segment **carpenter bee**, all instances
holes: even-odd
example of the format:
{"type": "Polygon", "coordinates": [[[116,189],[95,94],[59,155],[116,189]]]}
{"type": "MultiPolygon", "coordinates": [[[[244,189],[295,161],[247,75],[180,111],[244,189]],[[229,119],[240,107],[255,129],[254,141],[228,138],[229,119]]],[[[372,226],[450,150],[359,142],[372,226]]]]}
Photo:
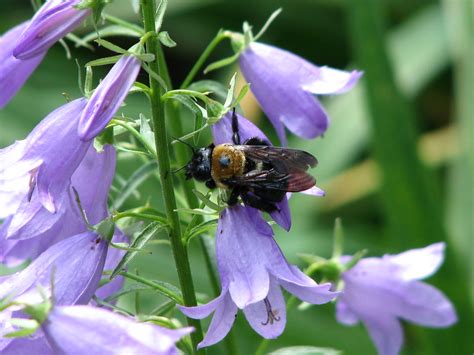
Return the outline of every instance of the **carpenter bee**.
{"type": "Polygon", "coordinates": [[[306,190],[314,186],[316,182],[314,178],[306,172],[309,168],[317,166],[317,159],[312,155],[302,150],[270,146],[268,142],[257,137],[251,138],[241,143],[239,132],[238,118],[234,111],[232,117],[233,144],[210,145],[193,151],[193,156],[185,168],[186,179],[193,178],[206,184],[211,189],[217,187],[230,190],[230,195],[227,201],[228,205],[235,205],[238,201],[239,195],[245,204],[266,212],[278,211],[276,203],[281,202],[287,192],[298,192],[306,190]]]}

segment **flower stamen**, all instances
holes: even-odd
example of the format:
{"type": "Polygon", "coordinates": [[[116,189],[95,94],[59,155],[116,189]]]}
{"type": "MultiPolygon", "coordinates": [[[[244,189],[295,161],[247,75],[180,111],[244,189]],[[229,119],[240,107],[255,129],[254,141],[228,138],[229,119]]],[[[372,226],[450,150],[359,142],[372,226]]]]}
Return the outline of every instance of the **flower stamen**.
{"type": "Polygon", "coordinates": [[[278,315],[278,310],[273,310],[269,301],[268,298],[265,298],[264,301],[267,313],[267,319],[265,322],[261,322],[261,324],[265,326],[269,324],[272,325],[273,325],[274,322],[277,322],[281,320],[281,319],[278,315]]]}

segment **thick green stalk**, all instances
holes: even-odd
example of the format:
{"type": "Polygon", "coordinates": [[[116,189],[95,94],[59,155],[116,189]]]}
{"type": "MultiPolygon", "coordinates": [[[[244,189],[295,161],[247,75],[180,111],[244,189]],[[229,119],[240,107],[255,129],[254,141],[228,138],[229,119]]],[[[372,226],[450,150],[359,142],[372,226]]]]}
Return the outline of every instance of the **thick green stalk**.
{"type": "MultiPolygon", "coordinates": [[[[191,271],[186,247],[181,238],[181,233],[179,217],[176,211],[176,203],[170,166],[170,161],[166,128],[164,106],[161,101],[162,89],[157,80],[149,76],[151,93],[150,98],[153,126],[162,190],[166,213],[170,229],[170,239],[185,306],[193,306],[197,305],[191,271]]],[[[145,32],[156,32],[155,23],[156,4],[154,0],[141,0],[145,32]]],[[[147,52],[155,55],[157,59],[149,64],[151,69],[160,76],[159,55],[159,46],[157,36],[152,36],[147,42],[147,52]]],[[[194,349],[196,349],[198,344],[202,339],[202,330],[200,321],[189,318],[187,320],[189,325],[194,327],[195,331],[191,335],[194,349]]]]}
{"type": "MultiPolygon", "coordinates": [[[[208,274],[214,294],[217,297],[220,293],[220,286],[214,259],[212,256],[214,252],[213,244],[208,236],[203,235],[199,239],[200,246],[203,254],[208,274]]],[[[190,84],[199,70],[204,64],[209,55],[222,40],[229,36],[224,32],[220,31],[203,52],[187,76],[180,88],[184,89],[190,84]]],[[[184,134],[181,120],[179,118],[179,108],[177,102],[168,100],[165,108],[169,126],[172,133],[175,137],[180,137],[184,134]]],[[[178,178],[184,189],[185,198],[188,204],[191,208],[199,206],[199,201],[193,191],[196,188],[194,180],[186,180],[183,174],[179,174],[178,178]]],[[[161,59],[159,63],[160,69],[160,73],[169,90],[173,87],[163,51],[160,45],[158,52],[161,59]]],[[[188,149],[184,145],[180,144],[174,147],[177,165],[182,167],[189,161],[190,157],[188,149]]],[[[228,353],[232,355],[237,355],[239,352],[232,330],[231,330],[225,339],[226,348],[228,353]]],[[[195,221],[198,224],[204,221],[202,216],[197,215],[195,221]]]]}

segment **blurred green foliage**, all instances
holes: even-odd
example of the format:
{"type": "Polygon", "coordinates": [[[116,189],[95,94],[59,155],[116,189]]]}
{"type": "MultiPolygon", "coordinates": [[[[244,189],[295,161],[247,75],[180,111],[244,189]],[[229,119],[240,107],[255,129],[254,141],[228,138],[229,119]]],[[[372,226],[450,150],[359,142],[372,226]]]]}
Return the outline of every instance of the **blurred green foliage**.
{"type": "MultiPolygon", "coordinates": [[[[313,253],[327,257],[331,254],[333,218],[341,216],[346,230],[345,254],[365,248],[373,255],[398,252],[408,247],[421,247],[444,238],[448,244],[447,260],[440,273],[429,280],[453,300],[461,321],[451,329],[427,329],[407,325],[404,354],[466,354],[474,351],[472,314],[473,280],[472,256],[474,163],[473,139],[474,101],[474,33],[472,0],[455,0],[377,1],[383,9],[377,20],[383,22],[383,27],[374,27],[366,13],[373,0],[354,0],[351,7],[343,0],[225,0],[170,0],[164,27],[179,46],[165,50],[173,84],[179,85],[203,49],[220,28],[238,30],[245,19],[258,28],[275,8],[283,7],[283,12],[263,37],[263,41],[292,51],[315,63],[339,68],[356,67],[367,72],[366,78],[349,94],[324,100],[333,122],[324,138],[311,141],[290,140],[290,145],[313,152],[321,163],[313,173],[318,177],[318,184],[328,191],[325,200],[295,195],[291,200],[293,227],[290,235],[277,228],[277,239],[289,261],[301,264],[296,253],[313,253]],[[425,138],[434,149],[424,149],[420,142],[425,138]],[[407,230],[411,224],[425,227],[407,230]],[[384,179],[392,171],[394,178],[384,179]],[[349,17],[357,22],[350,26],[349,17]],[[379,154],[373,154],[373,145],[379,154]]],[[[65,102],[64,94],[73,98],[79,96],[77,65],[74,60],[67,60],[64,49],[58,44],[49,51],[43,63],[12,102],[0,112],[0,147],[23,137],[51,110],[65,102]]],[[[270,344],[269,350],[296,345],[310,345],[340,349],[347,354],[371,354],[375,352],[363,326],[343,327],[335,321],[333,304],[290,312],[285,333],[270,344]]],[[[151,254],[143,253],[134,260],[130,270],[139,269],[142,276],[177,284],[170,248],[165,242],[147,247],[151,254]]],[[[1,0],[0,33],[32,16],[29,1],[1,0]]],[[[241,354],[253,353],[261,341],[240,314],[234,329],[241,354]]],[[[197,243],[193,241],[190,252],[196,288],[200,294],[213,295],[197,243]]],[[[124,203],[129,208],[149,199],[156,206],[160,206],[159,188],[153,175],[124,203]]],[[[131,9],[129,1],[117,0],[106,10],[113,15],[138,23],[138,17],[131,9]]],[[[126,179],[144,163],[138,159],[124,153],[119,159],[118,176],[126,179]]],[[[141,95],[131,95],[122,111],[135,118],[139,112],[149,113],[147,103],[141,95]]],[[[244,111],[274,139],[276,135],[250,99],[243,104],[244,111]]],[[[92,59],[111,54],[101,47],[94,53],[71,44],[72,55],[82,65],[92,59]]],[[[157,306],[164,298],[151,292],[143,292],[140,297],[140,308],[143,313],[157,306]]],[[[226,83],[236,68],[229,68],[208,75],[226,83]]],[[[218,48],[210,60],[219,59],[231,53],[226,43],[218,48]]],[[[133,39],[116,37],[111,41],[125,48],[133,44],[133,39]]],[[[120,300],[120,306],[133,307],[134,298],[127,295],[120,300]]],[[[96,83],[106,69],[101,67],[94,71],[96,83]]],[[[210,355],[223,352],[222,344],[209,350],[210,355]]],[[[191,116],[186,115],[185,130],[192,130],[191,116]]],[[[208,133],[201,138],[204,145],[211,139],[208,133]]],[[[82,35],[93,29],[81,28],[77,34],[82,35]]],[[[143,72],[138,80],[147,81],[143,72]]]]}

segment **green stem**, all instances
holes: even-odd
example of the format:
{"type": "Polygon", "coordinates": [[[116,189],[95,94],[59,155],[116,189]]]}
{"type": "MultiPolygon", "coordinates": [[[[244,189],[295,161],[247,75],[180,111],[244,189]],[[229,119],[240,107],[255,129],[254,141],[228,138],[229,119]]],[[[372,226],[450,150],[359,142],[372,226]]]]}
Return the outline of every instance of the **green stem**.
{"type": "Polygon", "coordinates": [[[196,75],[212,52],[217,46],[220,42],[226,38],[231,38],[228,32],[220,30],[214,38],[209,44],[196,62],[187,76],[179,88],[183,89],[187,88],[191,83],[196,75]]]}
{"type": "MultiPolygon", "coordinates": [[[[214,294],[217,297],[220,293],[220,285],[214,258],[212,256],[215,252],[214,244],[209,236],[203,235],[199,238],[199,243],[202,251],[207,271],[214,294]]],[[[166,106],[167,110],[171,132],[177,137],[183,136],[183,130],[182,123],[178,116],[179,107],[177,102],[168,102],[166,106]]],[[[183,173],[177,176],[181,186],[183,186],[186,200],[190,208],[199,206],[199,201],[193,191],[196,188],[194,180],[185,180],[183,173]]],[[[183,166],[189,161],[189,153],[186,147],[181,144],[175,146],[176,159],[179,166],[183,166]]],[[[230,355],[239,355],[238,347],[232,329],[225,338],[225,343],[227,351],[230,355]]],[[[165,59],[161,51],[161,58],[160,65],[163,70],[160,73],[170,89],[172,88],[171,81],[169,76],[165,59]]],[[[202,65],[212,49],[207,52],[207,54],[203,53],[200,58],[202,62],[199,66],[197,62],[193,68],[197,72],[202,65]]],[[[196,224],[202,223],[204,218],[200,215],[196,215],[193,219],[196,224]]],[[[191,71],[182,86],[189,80],[188,86],[195,75],[191,71]]],[[[225,37],[223,37],[213,45],[213,48],[225,37]]],[[[206,48],[207,51],[211,45],[206,48]]]]}
{"type": "MultiPolygon", "coordinates": [[[[149,78],[151,92],[150,99],[155,142],[158,159],[159,171],[166,213],[170,230],[170,239],[180,284],[183,295],[184,306],[197,306],[191,271],[186,246],[182,243],[179,217],[176,211],[176,201],[173,188],[173,183],[170,166],[170,156],[168,148],[168,141],[166,127],[164,107],[161,101],[162,89],[159,83],[151,74],[149,78]]],[[[154,0],[141,0],[145,32],[151,31],[156,32],[155,23],[156,4],[154,0]]],[[[156,59],[149,64],[151,69],[160,76],[159,55],[159,45],[156,35],[148,40],[147,45],[147,52],[155,55],[156,59]]],[[[200,321],[191,318],[187,318],[188,325],[195,327],[195,331],[191,335],[193,346],[196,349],[203,336],[200,321]]]]}

